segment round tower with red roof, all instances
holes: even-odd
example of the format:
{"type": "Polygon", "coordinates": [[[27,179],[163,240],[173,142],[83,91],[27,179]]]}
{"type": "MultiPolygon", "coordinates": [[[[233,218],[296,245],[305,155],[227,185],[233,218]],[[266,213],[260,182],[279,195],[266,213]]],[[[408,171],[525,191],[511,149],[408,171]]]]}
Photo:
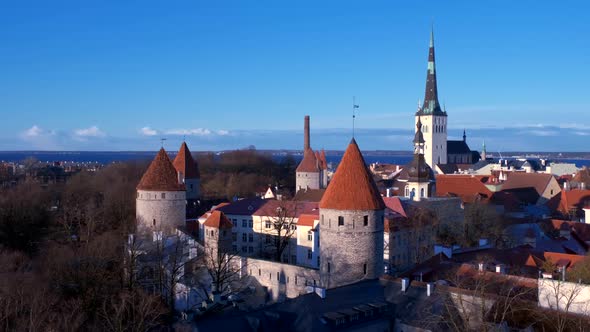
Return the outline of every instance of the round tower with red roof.
{"type": "Polygon", "coordinates": [[[201,191],[200,190],[200,174],[197,163],[194,159],[185,141],[183,142],[173,162],[174,168],[176,169],[179,181],[185,184],[186,190],[186,200],[196,200],[200,198],[201,191]]]}
{"type": "Polygon", "coordinates": [[[186,217],[186,196],[185,185],[179,181],[177,172],[164,148],[161,148],[140,181],[137,187],[136,210],[136,214],[137,230],[141,233],[157,231],[162,231],[166,233],[170,233],[174,231],[176,227],[184,225],[186,217]]]}
{"type": "Polygon", "coordinates": [[[222,258],[221,255],[228,254],[232,251],[232,232],[231,230],[233,226],[232,222],[227,218],[223,212],[215,210],[210,215],[204,223],[204,243],[207,256],[207,259],[217,260],[222,258]]]}
{"type": "Polygon", "coordinates": [[[384,214],[385,204],[365,163],[356,141],[352,139],[319,205],[320,209],[320,270],[322,287],[332,288],[354,283],[364,279],[375,279],[384,273],[383,251],[384,227],[384,214]]]}

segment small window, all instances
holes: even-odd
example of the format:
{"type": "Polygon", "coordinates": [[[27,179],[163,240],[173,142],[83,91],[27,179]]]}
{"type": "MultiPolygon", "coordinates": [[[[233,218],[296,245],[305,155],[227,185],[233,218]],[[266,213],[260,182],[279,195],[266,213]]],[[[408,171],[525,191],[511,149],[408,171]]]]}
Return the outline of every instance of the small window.
{"type": "Polygon", "coordinates": [[[161,199],[165,199],[166,198],[166,194],[165,193],[161,193],[161,199]]]}
{"type": "Polygon", "coordinates": [[[267,220],[265,223],[265,227],[266,229],[270,229],[271,227],[271,222],[267,220]]]}
{"type": "Polygon", "coordinates": [[[232,241],[237,241],[237,233],[232,233],[232,241]]]}
{"type": "Polygon", "coordinates": [[[308,236],[307,237],[308,241],[312,241],[313,239],[313,234],[310,230],[310,232],[308,232],[308,236]]]}
{"type": "Polygon", "coordinates": [[[242,240],[243,242],[247,242],[247,235],[248,234],[244,233],[242,235],[242,240]]]}
{"type": "Polygon", "coordinates": [[[247,227],[247,221],[246,220],[242,220],[242,227],[245,227],[243,228],[247,227]]]}
{"type": "Polygon", "coordinates": [[[253,242],[253,234],[248,234],[248,242],[253,242]]]}
{"type": "Polygon", "coordinates": [[[258,269],[258,273],[260,277],[261,275],[261,269],[258,269]]]}
{"type": "Polygon", "coordinates": [[[331,270],[331,266],[329,262],[328,262],[327,267],[327,271],[329,274],[331,270]]]}
{"type": "Polygon", "coordinates": [[[367,265],[366,262],[363,266],[363,274],[365,274],[366,276],[367,272],[367,265]]]}
{"type": "Polygon", "coordinates": [[[253,228],[253,220],[248,220],[248,226],[249,228],[253,228]]]}
{"type": "Polygon", "coordinates": [[[242,246],[242,252],[245,253],[247,252],[247,247],[246,246],[242,246]]]}
{"type": "Polygon", "coordinates": [[[153,219],[153,226],[156,226],[156,219],[153,219]]]}
{"type": "Polygon", "coordinates": [[[190,190],[193,190],[193,184],[190,184],[190,190]]]}
{"type": "Polygon", "coordinates": [[[312,259],[312,250],[310,249],[308,249],[307,256],[308,259],[312,259]]]}
{"type": "Polygon", "coordinates": [[[365,215],[363,218],[363,224],[364,226],[368,226],[368,215],[365,215]]]}
{"type": "Polygon", "coordinates": [[[343,226],[344,224],[344,218],[343,216],[339,216],[338,219],[338,226],[343,226]]]}
{"type": "Polygon", "coordinates": [[[236,227],[237,227],[237,221],[236,220],[232,220],[233,226],[236,227]]]}

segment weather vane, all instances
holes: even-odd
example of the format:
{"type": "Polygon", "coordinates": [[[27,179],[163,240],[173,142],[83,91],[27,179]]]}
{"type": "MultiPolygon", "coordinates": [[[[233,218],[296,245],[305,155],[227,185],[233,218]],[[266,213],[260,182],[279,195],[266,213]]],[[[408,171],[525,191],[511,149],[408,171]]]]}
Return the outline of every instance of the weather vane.
{"type": "Polygon", "coordinates": [[[165,138],[160,138],[161,144],[162,149],[164,145],[164,141],[168,140],[165,138]]]}
{"type": "Polygon", "coordinates": [[[355,110],[359,108],[359,105],[356,104],[355,96],[353,96],[353,100],[352,117],[352,136],[354,139],[355,127],[355,118],[356,118],[355,114],[355,110]]]}

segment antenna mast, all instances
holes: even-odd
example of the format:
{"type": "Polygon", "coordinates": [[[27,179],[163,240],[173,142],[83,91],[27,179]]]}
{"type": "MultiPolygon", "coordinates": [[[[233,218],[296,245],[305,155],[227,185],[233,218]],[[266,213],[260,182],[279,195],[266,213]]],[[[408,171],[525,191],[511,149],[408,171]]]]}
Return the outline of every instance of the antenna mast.
{"type": "Polygon", "coordinates": [[[160,138],[161,144],[162,149],[164,145],[164,142],[168,139],[164,138],[160,138]]]}
{"type": "Polygon", "coordinates": [[[353,100],[352,115],[352,138],[354,138],[355,130],[355,118],[356,118],[355,114],[355,110],[359,108],[359,105],[356,104],[355,96],[353,96],[353,100]]]}

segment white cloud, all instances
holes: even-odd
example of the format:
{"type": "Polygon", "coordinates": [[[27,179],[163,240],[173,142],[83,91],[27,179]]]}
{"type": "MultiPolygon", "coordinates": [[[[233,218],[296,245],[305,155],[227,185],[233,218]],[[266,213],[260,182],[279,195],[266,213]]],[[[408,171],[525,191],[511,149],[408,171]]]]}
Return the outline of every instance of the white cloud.
{"type": "Polygon", "coordinates": [[[227,130],[218,130],[217,133],[218,135],[223,136],[229,135],[231,133],[227,130]]]}
{"type": "Polygon", "coordinates": [[[37,125],[33,125],[32,127],[22,132],[22,136],[26,138],[30,138],[37,137],[43,134],[43,130],[39,127],[37,125]]]}
{"type": "Polygon", "coordinates": [[[557,136],[559,133],[557,131],[553,130],[543,130],[539,129],[541,130],[530,130],[525,133],[527,133],[536,136],[540,136],[544,137],[551,136],[557,136]]]}
{"type": "Polygon", "coordinates": [[[92,126],[88,128],[78,129],[74,130],[75,135],[79,137],[104,137],[106,134],[102,131],[96,126],[92,126]]]}
{"type": "Polygon", "coordinates": [[[165,133],[171,135],[179,135],[198,136],[207,136],[211,134],[211,130],[204,128],[196,128],[194,129],[175,129],[166,131],[165,133]]]}
{"type": "Polygon", "coordinates": [[[154,136],[158,134],[158,131],[149,127],[144,127],[140,129],[140,133],[145,136],[154,136]]]}

